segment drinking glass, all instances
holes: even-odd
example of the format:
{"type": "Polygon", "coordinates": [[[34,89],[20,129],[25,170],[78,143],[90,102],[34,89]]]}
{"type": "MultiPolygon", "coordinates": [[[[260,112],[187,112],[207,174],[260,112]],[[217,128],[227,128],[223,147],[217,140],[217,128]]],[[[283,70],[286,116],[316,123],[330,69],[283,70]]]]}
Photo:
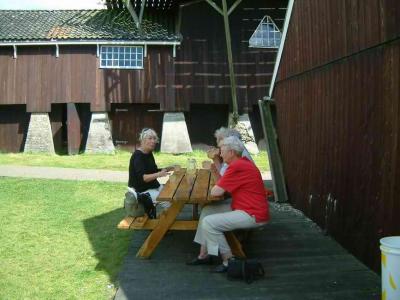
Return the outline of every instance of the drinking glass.
{"type": "Polygon", "coordinates": [[[188,159],[187,164],[187,173],[190,175],[194,175],[196,172],[196,168],[197,168],[196,164],[196,160],[194,159],[188,159]]]}

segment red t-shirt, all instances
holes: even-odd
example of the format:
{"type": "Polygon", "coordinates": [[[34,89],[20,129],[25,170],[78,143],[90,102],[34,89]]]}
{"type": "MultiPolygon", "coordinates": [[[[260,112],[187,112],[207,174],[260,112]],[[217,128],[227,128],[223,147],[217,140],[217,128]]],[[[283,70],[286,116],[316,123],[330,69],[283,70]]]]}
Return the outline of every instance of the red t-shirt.
{"type": "Polygon", "coordinates": [[[266,199],[265,189],[260,172],[253,162],[249,161],[245,156],[230,163],[229,166],[222,177],[218,180],[216,184],[232,195],[232,202],[231,204],[232,210],[242,210],[250,215],[255,217],[256,222],[267,222],[269,219],[269,211],[268,202],[266,199]]]}

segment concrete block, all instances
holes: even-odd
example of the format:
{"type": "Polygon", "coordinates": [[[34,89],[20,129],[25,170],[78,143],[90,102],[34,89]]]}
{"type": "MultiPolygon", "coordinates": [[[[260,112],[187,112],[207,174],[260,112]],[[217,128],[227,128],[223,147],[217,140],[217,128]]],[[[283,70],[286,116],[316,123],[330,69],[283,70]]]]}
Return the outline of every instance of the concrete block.
{"type": "Polygon", "coordinates": [[[161,145],[161,152],[174,154],[192,152],[192,149],[185,119],[184,114],[182,113],[164,113],[162,130],[161,145]]]}
{"type": "Polygon", "coordinates": [[[44,153],[55,154],[55,150],[53,141],[53,137],[48,113],[31,113],[28,129],[27,136],[24,147],[24,152],[35,153],[44,153]]]}
{"type": "Polygon", "coordinates": [[[93,112],[92,115],[86,145],[85,153],[100,154],[100,153],[107,154],[111,154],[115,153],[115,148],[112,139],[110,122],[109,121],[108,114],[105,112],[93,112]]]}

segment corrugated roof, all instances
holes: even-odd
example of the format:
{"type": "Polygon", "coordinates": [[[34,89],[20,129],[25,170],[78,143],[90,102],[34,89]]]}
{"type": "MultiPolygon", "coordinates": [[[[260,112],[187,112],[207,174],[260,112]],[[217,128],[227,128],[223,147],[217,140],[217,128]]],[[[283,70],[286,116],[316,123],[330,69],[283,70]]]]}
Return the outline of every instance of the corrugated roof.
{"type": "Polygon", "coordinates": [[[131,16],[127,9],[112,9],[110,10],[56,10],[52,11],[24,10],[0,10],[0,41],[6,42],[19,41],[74,40],[131,40],[154,41],[181,41],[181,35],[175,33],[174,28],[175,24],[174,15],[163,12],[151,11],[146,11],[142,23],[142,31],[140,34],[131,16]]]}

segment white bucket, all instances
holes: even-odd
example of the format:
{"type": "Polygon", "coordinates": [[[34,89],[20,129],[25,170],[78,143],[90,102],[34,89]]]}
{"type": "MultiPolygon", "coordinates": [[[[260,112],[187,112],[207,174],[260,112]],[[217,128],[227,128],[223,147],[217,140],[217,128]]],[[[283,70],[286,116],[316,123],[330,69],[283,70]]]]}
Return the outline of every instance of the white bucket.
{"type": "Polygon", "coordinates": [[[381,257],[382,279],[382,300],[400,300],[400,236],[392,236],[390,237],[385,237],[380,240],[381,257]]]}

